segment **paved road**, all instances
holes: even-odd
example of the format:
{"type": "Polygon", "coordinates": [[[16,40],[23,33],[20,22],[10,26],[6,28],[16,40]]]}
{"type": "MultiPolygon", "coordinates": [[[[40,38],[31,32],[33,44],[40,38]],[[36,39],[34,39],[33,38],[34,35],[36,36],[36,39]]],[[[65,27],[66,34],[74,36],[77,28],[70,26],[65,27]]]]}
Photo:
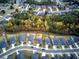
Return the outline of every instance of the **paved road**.
{"type": "Polygon", "coordinates": [[[61,50],[61,49],[56,50],[50,49],[47,50],[39,48],[29,46],[25,45],[22,46],[18,45],[20,46],[16,46],[16,48],[10,49],[5,52],[6,53],[1,53],[0,56],[0,58],[4,58],[2,57],[10,55],[16,52],[17,51],[26,50],[30,51],[34,51],[34,50],[38,52],[39,53],[46,52],[48,54],[52,53],[56,54],[63,53],[61,54],[68,53],[75,53],[73,52],[78,53],[79,53],[79,49],[78,48],[70,49],[61,50]]]}

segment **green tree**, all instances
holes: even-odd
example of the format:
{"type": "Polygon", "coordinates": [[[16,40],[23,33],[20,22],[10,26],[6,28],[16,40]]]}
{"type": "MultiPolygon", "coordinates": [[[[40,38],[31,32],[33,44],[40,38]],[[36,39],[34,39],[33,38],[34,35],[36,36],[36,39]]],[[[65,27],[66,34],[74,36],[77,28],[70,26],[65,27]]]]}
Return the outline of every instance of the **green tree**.
{"type": "Polygon", "coordinates": [[[10,9],[14,9],[14,8],[11,4],[10,9]]]}

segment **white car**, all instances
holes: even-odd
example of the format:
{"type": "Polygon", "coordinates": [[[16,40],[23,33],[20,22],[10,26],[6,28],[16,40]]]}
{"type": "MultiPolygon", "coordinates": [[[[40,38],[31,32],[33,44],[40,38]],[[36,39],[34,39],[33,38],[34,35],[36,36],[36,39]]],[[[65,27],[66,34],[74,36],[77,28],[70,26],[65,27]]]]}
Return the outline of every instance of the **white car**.
{"type": "Polygon", "coordinates": [[[3,16],[0,16],[1,19],[3,16]]]}
{"type": "Polygon", "coordinates": [[[12,18],[10,16],[6,16],[5,15],[4,20],[8,21],[12,18]]]}

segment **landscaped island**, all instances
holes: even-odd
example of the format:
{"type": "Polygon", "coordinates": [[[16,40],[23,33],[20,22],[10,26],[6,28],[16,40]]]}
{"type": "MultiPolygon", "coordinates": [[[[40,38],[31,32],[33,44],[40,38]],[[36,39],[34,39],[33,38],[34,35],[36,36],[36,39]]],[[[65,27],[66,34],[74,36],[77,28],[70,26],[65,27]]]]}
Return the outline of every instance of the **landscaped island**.
{"type": "Polygon", "coordinates": [[[27,13],[23,12],[25,13],[22,12],[22,13],[18,11],[17,12],[16,14],[12,16],[12,18],[8,21],[4,21],[5,23],[4,22],[4,27],[6,32],[13,32],[28,31],[40,31],[53,33],[62,34],[66,34],[70,35],[71,34],[75,35],[79,35],[79,18],[78,14],[79,16],[79,11],[74,11],[67,13],[63,15],[48,15],[38,16],[33,14],[33,10],[31,8],[27,13]]]}

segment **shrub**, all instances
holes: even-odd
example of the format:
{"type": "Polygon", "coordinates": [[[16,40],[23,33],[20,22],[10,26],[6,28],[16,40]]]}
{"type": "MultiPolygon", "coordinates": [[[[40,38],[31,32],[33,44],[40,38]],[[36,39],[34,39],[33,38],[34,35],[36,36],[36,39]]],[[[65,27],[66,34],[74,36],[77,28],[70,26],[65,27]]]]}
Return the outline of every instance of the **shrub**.
{"type": "Polygon", "coordinates": [[[1,10],[1,12],[0,10],[1,14],[5,14],[6,13],[5,10],[1,10]]]}

